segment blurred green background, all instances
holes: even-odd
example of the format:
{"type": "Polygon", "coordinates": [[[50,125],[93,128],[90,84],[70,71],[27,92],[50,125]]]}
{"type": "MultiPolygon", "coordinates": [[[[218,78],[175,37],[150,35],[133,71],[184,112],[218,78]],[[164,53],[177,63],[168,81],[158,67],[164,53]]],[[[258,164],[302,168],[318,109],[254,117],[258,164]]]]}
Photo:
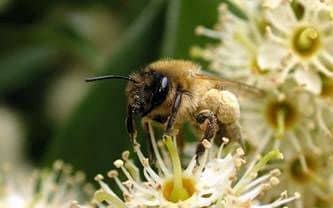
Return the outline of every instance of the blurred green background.
{"type": "Polygon", "coordinates": [[[74,165],[75,168],[84,170],[90,179],[98,173],[103,173],[112,168],[113,161],[119,157],[122,151],[131,148],[125,126],[126,100],[124,92],[125,83],[121,81],[108,81],[88,84],[83,81],[87,77],[108,74],[119,74],[126,75],[145,66],[148,62],[167,57],[189,59],[189,50],[192,46],[205,44],[208,40],[195,35],[194,31],[197,25],[213,26],[216,21],[219,0],[107,0],[83,1],[65,0],[33,1],[19,0],[0,0],[0,141],[0,157],[13,159],[14,163],[31,163],[39,166],[51,164],[55,159],[61,159],[74,165]]]}

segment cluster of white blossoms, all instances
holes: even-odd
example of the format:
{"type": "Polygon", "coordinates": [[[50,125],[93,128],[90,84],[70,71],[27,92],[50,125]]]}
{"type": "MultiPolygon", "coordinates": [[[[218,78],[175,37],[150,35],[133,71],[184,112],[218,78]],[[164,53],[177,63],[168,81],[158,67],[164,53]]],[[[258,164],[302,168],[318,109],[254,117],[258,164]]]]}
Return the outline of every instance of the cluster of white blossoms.
{"type": "Polygon", "coordinates": [[[194,47],[191,54],[204,59],[210,64],[209,69],[227,78],[245,82],[264,90],[266,95],[258,99],[244,99],[241,103],[241,121],[245,139],[247,140],[254,154],[263,153],[273,148],[278,148],[284,155],[286,159],[283,163],[276,164],[284,172],[279,186],[290,191],[299,191],[304,197],[297,202],[297,207],[333,207],[333,185],[326,180],[333,178],[333,164],[332,160],[333,148],[333,1],[329,0],[232,0],[228,2],[232,4],[239,10],[237,14],[230,11],[224,3],[218,8],[219,18],[213,30],[199,25],[196,31],[198,34],[218,40],[220,42],[210,44],[204,48],[194,47]]]}
{"type": "Polygon", "coordinates": [[[278,85],[286,81],[287,78],[292,77],[301,86],[315,94],[321,94],[326,81],[333,78],[333,72],[332,68],[333,60],[333,51],[332,47],[333,41],[333,9],[331,1],[307,0],[279,1],[265,1],[261,0],[247,1],[240,1],[234,0],[235,5],[239,7],[243,13],[239,15],[229,12],[226,5],[223,3],[219,9],[220,14],[219,21],[214,31],[203,27],[197,27],[197,33],[206,36],[221,40],[220,44],[212,46],[204,50],[196,48],[192,51],[194,55],[198,55],[206,59],[212,63],[210,68],[225,75],[243,79],[250,83],[257,84],[263,84],[256,82],[258,78],[269,79],[273,84],[278,85]],[[222,73],[220,69],[226,69],[222,73]]]}
{"type": "Polygon", "coordinates": [[[53,170],[37,170],[32,173],[28,173],[21,171],[17,171],[7,166],[3,167],[0,171],[0,208],[61,208],[70,207],[73,200],[78,200],[85,203],[94,190],[92,186],[84,182],[85,178],[84,174],[80,172],[73,173],[71,166],[64,164],[61,160],[54,163],[53,170]]]}
{"type": "MultiPolygon", "coordinates": [[[[282,154],[278,151],[272,151],[262,157],[256,159],[243,170],[241,168],[245,162],[243,157],[245,152],[240,148],[234,148],[228,151],[224,147],[228,141],[225,137],[220,147],[216,147],[206,140],[202,142],[205,148],[205,152],[197,159],[195,155],[188,164],[186,168],[182,168],[181,162],[174,137],[164,136],[163,141],[158,145],[154,137],[152,137],[152,142],[155,158],[156,156],[156,169],[151,166],[148,159],[142,152],[138,143],[134,143],[134,150],[143,168],[136,166],[134,162],[130,159],[128,150],[124,152],[121,159],[116,160],[113,165],[121,171],[113,170],[109,171],[107,175],[115,182],[122,193],[122,196],[115,195],[116,191],[108,186],[102,175],[96,175],[96,179],[102,188],[95,193],[94,202],[99,207],[136,208],[143,207],[181,207],[198,208],[202,207],[225,208],[242,208],[246,207],[259,208],[273,208],[282,206],[299,198],[299,194],[295,192],[294,196],[288,197],[286,192],[281,193],[277,199],[267,204],[262,204],[256,199],[273,186],[279,183],[280,170],[276,169],[272,170],[259,175],[269,161],[277,159],[282,159],[282,154]]],[[[84,207],[77,204],[73,207],[84,207]]]]}

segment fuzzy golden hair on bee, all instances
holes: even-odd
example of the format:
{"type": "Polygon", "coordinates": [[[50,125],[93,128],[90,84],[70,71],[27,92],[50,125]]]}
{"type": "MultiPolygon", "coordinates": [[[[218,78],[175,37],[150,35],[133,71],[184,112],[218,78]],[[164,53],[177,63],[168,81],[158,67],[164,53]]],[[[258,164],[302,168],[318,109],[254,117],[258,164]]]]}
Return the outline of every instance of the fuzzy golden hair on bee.
{"type": "MultiPolygon", "coordinates": [[[[93,81],[103,79],[121,79],[129,81],[125,91],[127,96],[127,129],[132,141],[135,141],[136,137],[135,117],[141,118],[144,127],[153,123],[160,123],[165,129],[165,134],[170,134],[181,127],[185,122],[191,123],[198,133],[200,141],[213,139],[220,140],[226,135],[237,141],[241,142],[241,131],[238,122],[240,112],[239,107],[238,100],[236,95],[238,91],[244,91],[256,94],[262,93],[260,90],[247,85],[215,76],[211,76],[206,74],[201,70],[201,66],[193,62],[185,60],[164,59],[151,63],[141,70],[128,76],[111,75],[89,79],[88,81],[93,81]]],[[[198,142],[197,153],[199,156],[203,150],[202,143],[198,142]]],[[[149,137],[149,132],[146,133],[149,137]]]]}

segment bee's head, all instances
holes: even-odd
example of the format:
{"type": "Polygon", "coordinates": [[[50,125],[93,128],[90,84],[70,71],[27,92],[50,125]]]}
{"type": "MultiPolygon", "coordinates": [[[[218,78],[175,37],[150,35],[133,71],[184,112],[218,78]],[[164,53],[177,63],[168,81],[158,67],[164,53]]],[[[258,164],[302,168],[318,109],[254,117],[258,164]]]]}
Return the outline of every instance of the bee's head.
{"type": "Polygon", "coordinates": [[[128,104],[133,114],[142,117],[146,115],[150,112],[157,106],[161,104],[166,98],[169,91],[170,86],[169,79],[165,76],[158,72],[154,71],[143,71],[137,74],[132,74],[129,78],[135,81],[129,81],[126,89],[128,97],[128,104]]]}
{"type": "Polygon", "coordinates": [[[142,117],[148,114],[155,107],[161,104],[166,98],[169,91],[170,86],[169,79],[165,76],[158,72],[154,71],[142,71],[139,73],[135,73],[127,77],[125,76],[111,75],[89,78],[85,80],[88,82],[107,79],[120,79],[127,80],[128,84],[126,90],[128,97],[128,107],[129,113],[142,117]]]}

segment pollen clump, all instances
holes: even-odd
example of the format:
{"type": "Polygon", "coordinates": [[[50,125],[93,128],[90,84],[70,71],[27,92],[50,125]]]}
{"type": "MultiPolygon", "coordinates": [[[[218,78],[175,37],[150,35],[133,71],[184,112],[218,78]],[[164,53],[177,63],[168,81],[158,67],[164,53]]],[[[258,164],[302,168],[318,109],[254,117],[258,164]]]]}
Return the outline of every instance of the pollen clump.
{"type": "Polygon", "coordinates": [[[214,112],[216,112],[216,115],[219,120],[224,123],[232,123],[238,120],[240,116],[240,109],[238,100],[234,94],[228,91],[224,90],[223,91],[216,89],[211,89],[206,93],[199,104],[199,106],[204,106],[209,109],[210,109],[214,112]]]}

